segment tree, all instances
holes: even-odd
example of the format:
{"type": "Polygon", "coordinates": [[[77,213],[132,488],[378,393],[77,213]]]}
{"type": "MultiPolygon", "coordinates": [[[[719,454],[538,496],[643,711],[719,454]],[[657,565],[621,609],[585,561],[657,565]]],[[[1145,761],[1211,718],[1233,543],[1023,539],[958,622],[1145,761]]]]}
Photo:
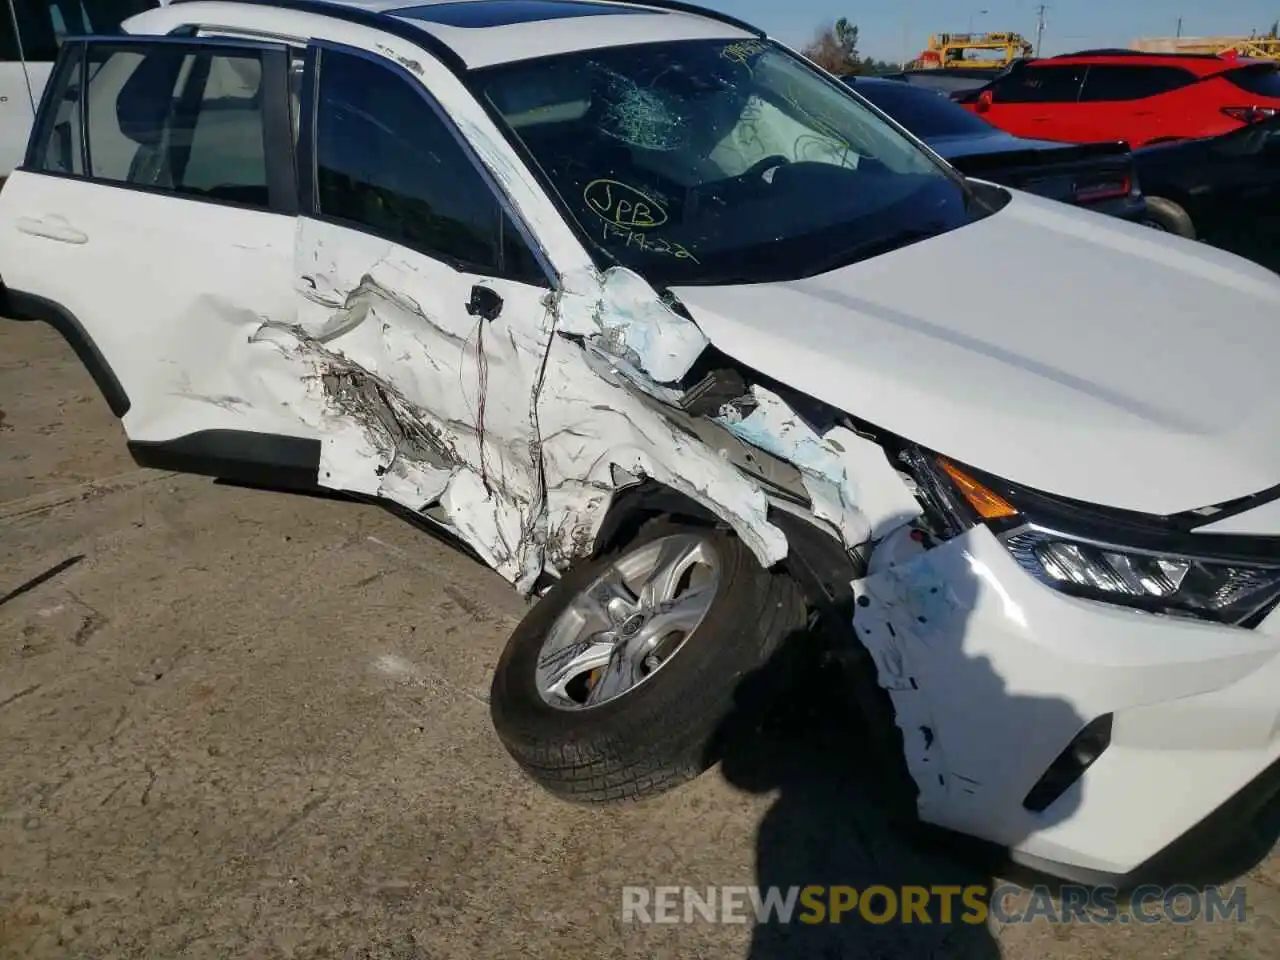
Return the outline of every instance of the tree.
{"type": "Polygon", "coordinates": [[[868,58],[862,58],[857,51],[858,27],[846,18],[840,18],[834,22],[819,29],[814,38],[802,51],[806,57],[837,76],[871,74],[893,72],[902,69],[899,64],[868,58]]]}
{"type": "Polygon", "coordinates": [[[804,55],[828,71],[838,76],[859,72],[860,60],[857,51],[858,27],[843,17],[819,29],[814,38],[803,50],[804,55]]]}

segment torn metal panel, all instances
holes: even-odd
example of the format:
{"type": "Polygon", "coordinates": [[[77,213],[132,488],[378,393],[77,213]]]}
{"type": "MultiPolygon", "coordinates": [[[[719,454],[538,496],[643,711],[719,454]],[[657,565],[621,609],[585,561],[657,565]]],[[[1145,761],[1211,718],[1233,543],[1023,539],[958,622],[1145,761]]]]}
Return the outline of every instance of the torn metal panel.
{"type": "Polygon", "coordinates": [[[690,431],[678,428],[664,412],[679,413],[644,395],[627,376],[601,374],[600,354],[552,331],[563,313],[587,313],[586,298],[463,274],[368,236],[312,221],[299,226],[298,272],[312,282],[301,284],[297,322],[262,321],[249,339],[251,348],[272,346],[271,359],[255,351],[257,376],[274,398],[322,441],[321,485],[388,499],[419,513],[429,506],[444,514],[453,530],[497,571],[526,593],[545,569],[560,570],[590,551],[616,489],[615,471],[655,480],[687,495],[732,527],[765,565],[772,565],[787,555],[786,537],[768,521],[768,501],[760,486],[690,431]],[[491,285],[503,300],[502,312],[490,321],[468,315],[464,306],[475,284],[491,285]]]}
{"type": "Polygon", "coordinates": [[[934,717],[928,685],[920,673],[933,656],[930,646],[948,630],[955,631],[960,604],[943,577],[937,573],[925,547],[905,528],[889,536],[875,551],[868,576],[852,583],[856,602],[853,629],[875,664],[879,684],[888,692],[902,737],[907,769],[918,788],[918,810],[923,819],[933,820],[948,801],[949,792],[953,787],[953,771],[947,760],[947,730],[941,730],[934,717]]]}
{"type": "Polygon", "coordinates": [[[881,537],[920,514],[920,506],[886,458],[882,448],[844,427],[836,427],[821,436],[776,394],[758,385],[752,387],[748,405],[738,402],[725,405],[717,421],[740,438],[799,467],[816,516],[836,526],[847,549],[881,537]]]}
{"type": "Polygon", "coordinates": [[[658,384],[674,383],[684,376],[710,343],[695,323],[672,310],[640,275],[619,265],[574,286],[585,291],[582,296],[565,296],[558,323],[558,331],[593,339],[604,351],[643,373],[644,377],[658,384]]]}
{"type": "MultiPolygon", "coordinates": [[[[579,496],[595,499],[601,490],[612,490],[615,467],[637,478],[655,480],[692,498],[731,526],[766,567],[786,557],[787,545],[784,534],[767,520],[768,502],[761,488],[700,439],[677,428],[672,422],[624,386],[606,381],[592,372],[580,347],[562,337],[552,340],[539,418],[543,436],[542,448],[548,491],[559,494],[550,511],[549,528],[559,529],[571,515],[579,496]]],[[[592,521],[597,529],[604,512],[596,510],[592,521]]]]}

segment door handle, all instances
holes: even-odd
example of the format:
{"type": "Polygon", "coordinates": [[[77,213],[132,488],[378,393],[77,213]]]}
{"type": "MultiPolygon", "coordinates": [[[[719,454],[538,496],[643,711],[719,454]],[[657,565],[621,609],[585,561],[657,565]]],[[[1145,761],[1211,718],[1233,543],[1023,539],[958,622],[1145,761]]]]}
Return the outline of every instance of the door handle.
{"type": "Polygon", "coordinates": [[[50,217],[45,219],[21,217],[17,221],[17,229],[26,234],[72,244],[82,244],[87,242],[88,235],[74,228],[64,219],[60,217],[50,217]]]}

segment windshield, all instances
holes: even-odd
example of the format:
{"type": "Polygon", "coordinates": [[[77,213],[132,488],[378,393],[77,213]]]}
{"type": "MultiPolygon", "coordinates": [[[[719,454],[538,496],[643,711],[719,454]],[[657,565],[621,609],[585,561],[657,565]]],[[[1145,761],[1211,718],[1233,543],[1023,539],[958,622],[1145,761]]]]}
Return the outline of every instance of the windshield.
{"type": "Polygon", "coordinates": [[[473,74],[480,94],[487,98],[534,160],[546,185],[558,195],[602,266],[621,264],[645,275],[655,285],[745,282],[791,279],[814,274],[961,226],[989,212],[956,174],[936,162],[847,91],[788,52],[763,40],[697,40],[590,50],[491,68],[473,74]]]}
{"type": "Polygon", "coordinates": [[[984,120],[935,91],[894,81],[870,82],[853,83],[856,91],[918,137],[927,141],[934,138],[960,136],[981,136],[993,134],[996,129],[984,120]]]}

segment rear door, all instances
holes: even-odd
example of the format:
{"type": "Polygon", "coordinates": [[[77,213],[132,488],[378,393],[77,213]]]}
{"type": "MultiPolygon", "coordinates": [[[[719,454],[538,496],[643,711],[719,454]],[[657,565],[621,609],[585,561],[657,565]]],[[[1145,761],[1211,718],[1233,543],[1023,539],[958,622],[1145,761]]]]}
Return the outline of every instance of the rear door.
{"type": "Polygon", "coordinates": [[[1135,149],[1157,139],[1187,135],[1182,132],[1186,111],[1177,109],[1177,104],[1166,96],[1191,85],[1197,80],[1194,74],[1180,67],[1113,64],[1097,64],[1090,67],[1080,97],[1080,105],[1087,114],[1088,129],[1098,138],[1126,140],[1135,149]]]}
{"type": "MultiPolygon", "coordinates": [[[[1051,140],[1075,140],[1080,138],[1081,129],[1078,100],[1087,67],[1077,65],[1029,66],[1012,71],[991,86],[991,105],[983,115],[991,123],[1018,136],[1051,140]]],[[[1086,136],[1082,139],[1106,139],[1086,136]]]]}
{"type": "Polygon", "coordinates": [[[254,469],[306,466],[316,455],[306,427],[277,403],[264,402],[249,359],[250,339],[266,317],[287,319],[297,313],[290,282],[297,201],[289,110],[287,47],[272,44],[204,39],[119,37],[66,42],[41,107],[24,163],[0,192],[0,264],[13,314],[57,325],[83,359],[122,422],[139,461],[257,479],[254,469]]]}

